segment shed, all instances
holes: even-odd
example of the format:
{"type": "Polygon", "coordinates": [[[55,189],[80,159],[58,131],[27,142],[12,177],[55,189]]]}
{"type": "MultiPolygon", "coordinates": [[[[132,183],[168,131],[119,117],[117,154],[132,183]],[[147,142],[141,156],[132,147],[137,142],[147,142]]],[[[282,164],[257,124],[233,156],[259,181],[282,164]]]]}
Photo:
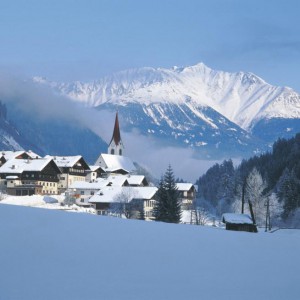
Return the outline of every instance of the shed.
{"type": "Polygon", "coordinates": [[[253,221],[249,215],[245,214],[226,213],[222,215],[222,221],[226,226],[226,230],[242,231],[251,232],[257,232],[257,228],[255,224],[253,224],[253,221]]]}

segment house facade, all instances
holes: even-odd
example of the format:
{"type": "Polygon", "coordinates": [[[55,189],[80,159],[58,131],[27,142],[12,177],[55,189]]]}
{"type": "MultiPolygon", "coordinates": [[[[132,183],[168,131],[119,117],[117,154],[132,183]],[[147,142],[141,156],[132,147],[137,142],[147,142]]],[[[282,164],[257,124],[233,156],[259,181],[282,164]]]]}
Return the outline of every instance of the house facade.
{"type": "Polygon", "coordinates": [[[181,205],[181,209],[184,210],[188,210],[192,209],[193,204],[196,197],[196,190],[195,186],[191,183],[176,183],[176,186],[179,193],[179,200],[181,205]]]}
{"type": "Polygon", "coordinates": [[[60,169],[61,173],[59,176],[59,184],[58,189],[60,194],[61,193],[67,190],[72,184],[73,183],[77,181],[85,181],[86,179],[86,172],[90,169],[88,165],[85,161],[82,156],[53,156],[55,157],[51,157],[59,169],[60,169]]]}
{"type": "Polygon", "coordinates": [[[155,202],[155,196],[157,191],[157,187],[135,187],[125,186],[121,187],[111,186],[107,186],[100,189],[100,191],[95,195],[90,198],[89,201],[97,211],[98,214],[102,215],[106,215],[111,213],[111,209],[114,204],[118,204],[122,203],[125,205],[130,205],[133,209],[132,214],[133,218],[138,218],[142,210],[146,220],[153,220],[153,210],[155,202]]]}
{"type": "Polygon", "coordinates": [[[59,169],[51,158],[42,158],[33,160],[27,159],[11,159],[4,164],[0,169],[0,175],[2,183],[5,187],[7,194],[12,195],[18,196],[38,194],[45,195],[58,194],[58,186],[60,170],[59,169]]]}

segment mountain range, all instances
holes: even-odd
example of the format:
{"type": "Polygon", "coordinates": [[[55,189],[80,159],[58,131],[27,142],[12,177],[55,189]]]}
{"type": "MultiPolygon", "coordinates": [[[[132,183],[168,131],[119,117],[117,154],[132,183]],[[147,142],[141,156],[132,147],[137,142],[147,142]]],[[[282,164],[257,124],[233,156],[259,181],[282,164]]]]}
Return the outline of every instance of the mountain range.
{"type": "Polygon", "coordinates": [[[154,137],[162,144],[193,148],[200,157],[211,158],[216,158],[232,156],[247,156],[267,150],[278,137],[289,137],[300,131],[300,95],[291,88],[272,86],[259,77],[250,72],[242,72],[232,73],[214,70],[201,63],[193,66],[179,68],[175,67],[168,69],[147,67],[119,72],[96,81],[86,83],[82,82],[64,83],[53,82],[37,77],[33,79],[36,83],[49,86],[57,93],[64,95],[87,106],[101,110],[120,111],[123,131],[138,130],[141,135],[154,137]]]}

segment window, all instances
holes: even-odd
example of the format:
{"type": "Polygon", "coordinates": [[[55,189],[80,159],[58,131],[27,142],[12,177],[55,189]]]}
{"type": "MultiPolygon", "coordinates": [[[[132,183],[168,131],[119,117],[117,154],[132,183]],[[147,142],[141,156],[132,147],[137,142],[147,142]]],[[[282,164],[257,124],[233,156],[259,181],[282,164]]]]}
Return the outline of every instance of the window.
{"type": "Polygon", "coordinates": [[[122,149],[119,149],[119,155],[122,155],[122,149]]]}
{"type": "Polygon", "coordinates": [[[113,156],[114,152],[114,149],[111,149],[111,153],[113,156]]]}
{"type": "Polygon", "coordinates": [[[79,192],[82,194],[80,195],[84,195],[84,191],[79,192]]]}
{"type": "Polygon", "coordinates": [[[81,198],[80,202],[83,203],[84,202],[84,198],[81,198]]]}
{"type": "Polygon", "coordinates": [[[90,195],[94,195],[94,191],[92,191],[91,190],[90,195]]]}

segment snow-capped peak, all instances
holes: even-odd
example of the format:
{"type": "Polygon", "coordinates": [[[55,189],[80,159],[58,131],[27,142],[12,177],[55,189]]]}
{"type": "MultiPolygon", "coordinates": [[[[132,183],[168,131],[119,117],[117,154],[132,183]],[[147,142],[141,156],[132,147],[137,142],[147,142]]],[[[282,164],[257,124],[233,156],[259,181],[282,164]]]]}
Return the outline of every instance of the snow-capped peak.
{"type": "MultiPolygon", "coordinates": [[[[202,62],[195,65],[186,67],[158,68],[147,67],[122,71],[93,82],[87,83],[78,82],[67,84],[56,84],[56,88],[62,93],[77,101],[85,102],[90,106],[98,106],[106,102],[123,104],[132,103],[139,103],[143,105],[149,105],[155,103],[185,104],[187,100],[197,106],[208,107],[212,108],[243,128],[248,130],[258,121],[263,118],[283,117],[288,118],[300,118],[300,96],[290,88],[272,86],[253,73],[241,72],[232,73],[214,70],[208,67],[202,62]]],[[[43,84],[43,80],[35,80],[43,84]]]]}

